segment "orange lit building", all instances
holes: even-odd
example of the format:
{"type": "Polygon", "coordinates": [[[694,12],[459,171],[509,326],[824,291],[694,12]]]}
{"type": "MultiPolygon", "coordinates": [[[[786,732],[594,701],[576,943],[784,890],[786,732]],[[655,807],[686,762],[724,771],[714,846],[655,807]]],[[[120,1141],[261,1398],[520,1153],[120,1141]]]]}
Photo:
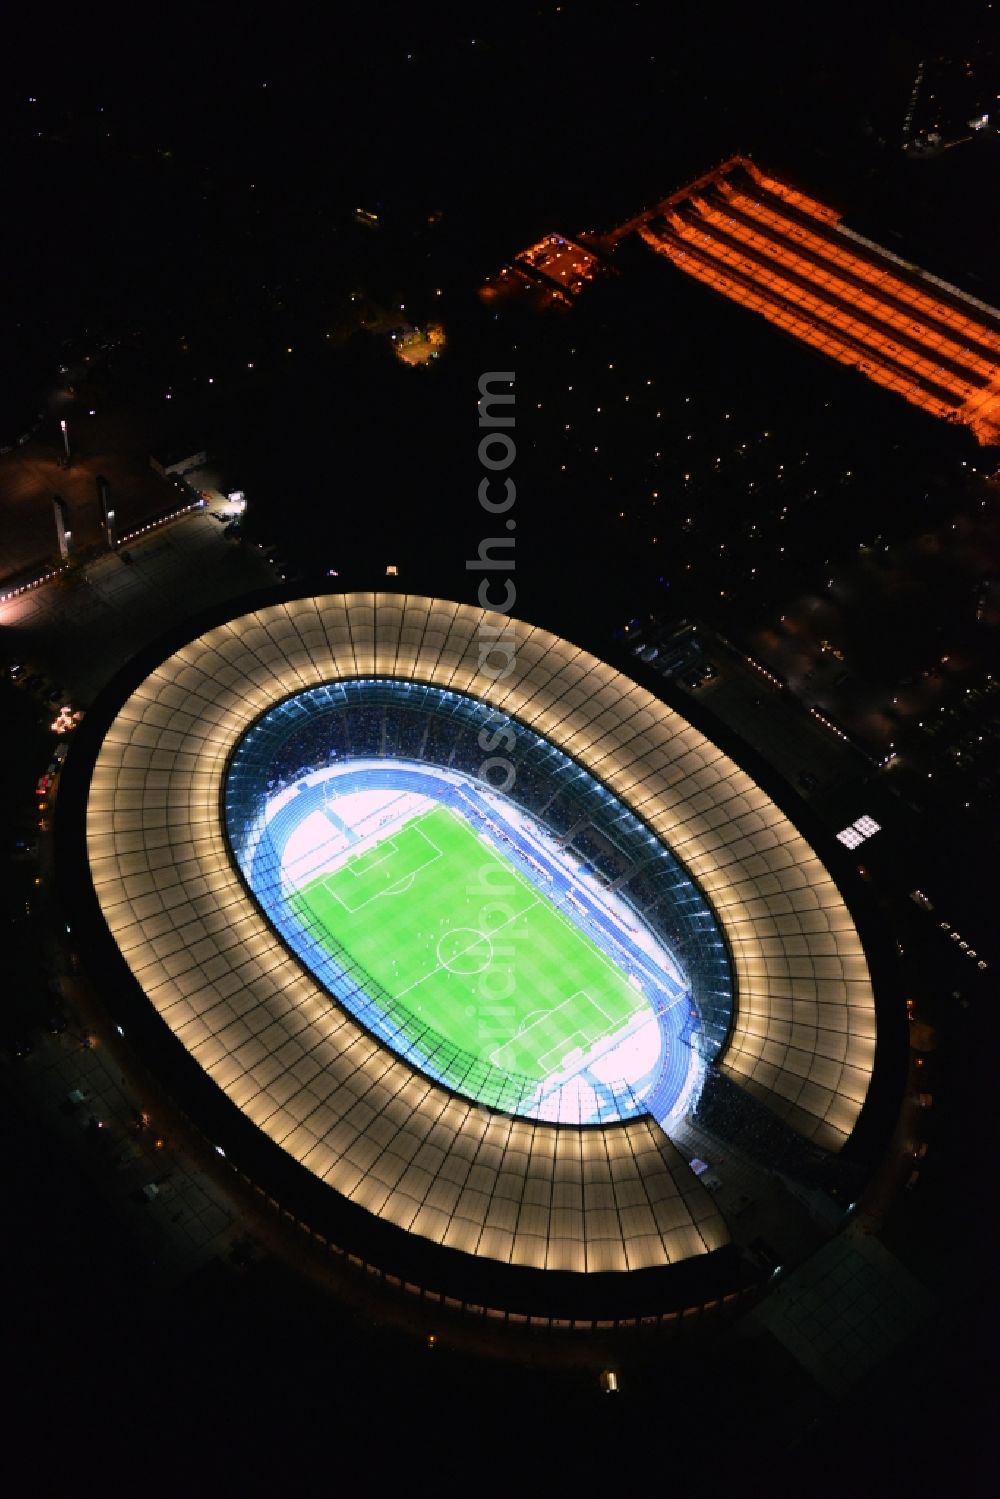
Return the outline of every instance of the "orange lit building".
{"type": "Polygon", "coordinates": [[[515,273],[544,286],[567,301],[576,296],[601,267],[596,255],[579,242],[551,233],[519,254],[512,265],[515,273]]]}
{"type": "Polygon", "coordinates": [[[480,295],[486,302],[518,290],[534,293],[538,304],[543,307],[558,305],[569,307],[580,293],[605,267],[598,254],[579,240],[570,239],[553,232],[522,251],[496,277],[490,278],[480,290],[480,295]]]}
{"type": "Polygon", "coordinates": [[[1000,312],[867,241],[843,225],[838,213],[762,171],[749,160],[737,156],[666,199],[613,236],[632,231],[686,273],[758,313],[821,352],[856,369],[934,415],[969,426],[982,445],[1000,443],[1000,312]]]}

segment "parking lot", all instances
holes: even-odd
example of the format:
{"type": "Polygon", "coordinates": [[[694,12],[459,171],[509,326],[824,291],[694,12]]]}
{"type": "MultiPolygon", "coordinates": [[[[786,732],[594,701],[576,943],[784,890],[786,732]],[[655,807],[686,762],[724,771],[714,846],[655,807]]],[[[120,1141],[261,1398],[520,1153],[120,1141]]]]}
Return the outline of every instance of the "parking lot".
{"type": "Polygon", "coordinates": [[[872,765],[864,756],[805,710],[802,704],[771,672],[741,655],[702,625],[694,632],[659,645],[632,651],[643,663],[694,698],[762,756],[800,796],[812,801],[837,792],[872,771],[872,765]]]}

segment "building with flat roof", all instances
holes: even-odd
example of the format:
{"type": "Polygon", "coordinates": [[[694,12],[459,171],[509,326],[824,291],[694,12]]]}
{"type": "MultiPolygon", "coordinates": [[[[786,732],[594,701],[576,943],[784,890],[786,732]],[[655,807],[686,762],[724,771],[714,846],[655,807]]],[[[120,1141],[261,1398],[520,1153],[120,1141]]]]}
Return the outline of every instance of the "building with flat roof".
{"type": "Polygon", "coordinates": [[[847,228],[839,213],[741,157],[735,157],[678,191],[615,233],[615,239],[632,230],[680,270],[767,319],[821,353],[853,368],[933,415],[968,426],[982,445],[1000,443],[1000,311],[847,228]]]}

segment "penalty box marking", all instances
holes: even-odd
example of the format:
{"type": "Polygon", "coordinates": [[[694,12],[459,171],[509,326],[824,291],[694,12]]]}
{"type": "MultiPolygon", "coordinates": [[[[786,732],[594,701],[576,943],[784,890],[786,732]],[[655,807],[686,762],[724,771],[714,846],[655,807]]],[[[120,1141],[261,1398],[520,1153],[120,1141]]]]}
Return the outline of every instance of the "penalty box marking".
{"type": "MultiPolygon", "coordinates": [[[[328,896],[334,899],[350,914],[356,914],[362,911],[375,900],[383,896],[401,893],[412,885],[414,877],[442,857],[442,851],[418,825],[404,831],[419,838],[426,847],[425,855],[416,865],[412,865],[388,883],[356,904],[350,904],[338,890],[331,888],[330,880],[324,880],[323,887],[328,896]]],[[[361,870],[348,866],[352,876],[356,881],[370,880],[373,873],[385,867],[399,852],[397,837],[383,840],[360,857],[366,866],[361,870]],[[380,852],[380,857],[370,861],[370,856],[380,852]]]]}
{"type": "MultiPolygon", "coordinates": [[[[582,1003],[601,1017],[594,1035],[588,1036],[576,1026],[561,1046],[549,1047],[538,1058],[557,1052],[565,1053],[567,1043],[580,1035],[590,1045],[613,1028],[612,1018],[590,994],[579,989],[552,1009],[535,1013],[537,1017],[525,1031],[523,1024],[515,1039],[522,1042],[525,1035],[536,1027],[549,1025],[561,1009],[582,1003]]],[[[402,833],[417,833],[432,852],[418,864],[356,906],[349,906],[341,895],[324,882],[324,887],[350,915],[360,912],[380,895],[403,893],[411,887],[418,873],[444,856],[443,852],[418,825],[411,829],[403,828],[402,833]]],[[[494,862],[514,876],[514,882],[529,898],[527,904],[489,932],[483,932],[469,942],[469,949],[485,938],[490,940],[527,914],[533,907],[544,904],[544,899],[520,871],[500,854],[497,849],[491,847],[494,862]]],[[[437,942],[434,951],[435,965],[407,986],[396,991],[397,1000],[407,996],[440,973],[447,973],[453,977],[475,979],[478,975],[457,973],[449,965],[468,948],[459,949],[446,964],[440,961],[437,942]]],[[[356,879],[364,879],[383,866],[399,851],[396,838],[388,838],[362,856],[366,867],[359,872],[355,867],[351,871],[356,879]],[[372,862],[371,857],[384,846],[386,851],[372,862]]],[[[587,934],[558,906],[550,902],[552,915],[577,938],[587,934]]],[[[596,954],[621,984],[622,972],[595,942],[596,954]]],[[[494,1051],[490,1060],[496,1065],[495,1058],[511,1045],[515,1037],[494,1051]]],[[[540,1042],[549,1039],[540,1035],[540,1042]]]]}
{"type": "MultiPolygon", "coordinates": [[[[565,1053],[569,1042],[582,1035],[589,1046],[614,1026],[612,1018],[586,990],[577,990],[551,1009],[532,1012],[536,1016],[528,1025],[523,1024],[513,1038],[496,1049],[490,1056],[491,1064],[506,1071],[516,1070],[511,1064],[497,1060],[503,1053],[517,1045],[520,1050],[532,1033],[542,1027],[549,1027],[560,1012],[571,1007],[580,1008],[581,1001],[601,1015],[603,1025],[598,1026],[596,1034],[589,1036],[576,1023],[572,1031],[567,1032],[566,1044],[547,1047],[545,1052],[536,1051],[535,1056],[540,1066],[547,1066],[546,1058],[556,1052],[565,1053]]],[[[544,1035],[540,1038],[543,1044],[549,1039],[544,1035]]]]}

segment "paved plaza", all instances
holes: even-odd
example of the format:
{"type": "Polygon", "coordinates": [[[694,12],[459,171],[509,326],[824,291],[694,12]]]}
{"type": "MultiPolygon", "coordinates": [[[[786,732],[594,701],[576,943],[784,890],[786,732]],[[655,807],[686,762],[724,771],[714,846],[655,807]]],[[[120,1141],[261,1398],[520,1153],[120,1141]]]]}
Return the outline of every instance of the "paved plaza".
{"type": "Polygon", "coordinates": [[[203,609],[276,582],[274,571],[256,548],[232,540],[208,509],[186,515],[137,539],[120,552],[109,553],[42,586],[0,603],[0,628],[8,658],[30,664],[67,688],[75,706],[87,706],[98,692],[141,648],[203,609]]]}

